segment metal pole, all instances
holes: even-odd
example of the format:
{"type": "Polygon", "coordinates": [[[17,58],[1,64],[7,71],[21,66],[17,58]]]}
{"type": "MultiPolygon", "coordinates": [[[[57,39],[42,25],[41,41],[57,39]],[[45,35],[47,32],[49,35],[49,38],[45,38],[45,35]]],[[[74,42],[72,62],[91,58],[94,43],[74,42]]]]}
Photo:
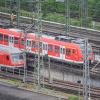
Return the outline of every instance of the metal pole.
{"type": "Polygon", "coordinates": [[[17,12],[16,10],[17,14],[17,27],[21,26],[20,25],[20,0],[17,0],[17,12]]]}
{"type": "Polygon", "coordinates": [[[84,51],[85,49],[84,60],[84,82],[83,80],[84,84],[84,89],[83,87],[84,91],[84,100],[88,100],[88,95],[87,82],[87,41],[85,39],[85,46],[84,44],[85,48],[84,51]]]}
{"type": "Polygon", "coordinates": [[[79,85],[79,100],[80,100],[80,83],[79,85]]]}
{"type": "Polygon", "coordinates": [[[88,23],[87,25],[88,21],[88,0],[81,0],[81,25],[84,27],[88,27],[88,23]]]}
{"type": "MultiPolygon", "coordinates": [[[[91,86],[90,85],[92,85],[90,84],[91,83],[91,80],[90,80],[90,69],[89,69],[89,60],[88,60],[88,100],[90,100],[91,99],[90,90],[91,89],[91,86]]],[[[89,59],[89,58],[88,58],[89,59]]]]}
{"type": "Polygon", "coordinates": [[[69,0],[65,0],[64,3],[65,1],[65,34],[68,35],[70,31],[70,4],[69,0]]]}
{"type": "Polygon", "coordinates": [[[26,80],[26,53],[24,51],[24,62],[25,60],[24,67],[24,72],[23,81],[25,84],[26,80]]]}
{"type": "Polygon", "coordinates": [[[88,80],[89,80],[89,65],[88,52],[88,39],[85,39],[84,48],[84,59],[83,72],[83,94],[84,100],[88,100],[88,97],[90,84],[88,80]]]}
{"type": "Polygon", "coordinates": [[[49,62],[49,66],[48,70],[49,76],[48,74],[49,78],[48,76],[49,80],[49,84],[51,80],[50,68],[50,57],[48,57],[49,62]]]}
{"type": "Polygon", "coordinates": [[[41,33],[42,29],[42,25],[41,20],[42,20],[41,9],[41,0],[37,0],[37,18],[38,16],[37,21],[37,25],[38,39],[38,70],[37,68],[38,74],[38,89],[40,89],[40,84],[41,86],[40,80],[41,76],[40,78],[40,39],[41,35],[42,31],[41,33]]]}
{"type": "Polygon", "coordinates": [[[79,85],[78,96],[78,100],[80,100],[80,92],[81,80],[78,80],[77,82],[79,85]]]}

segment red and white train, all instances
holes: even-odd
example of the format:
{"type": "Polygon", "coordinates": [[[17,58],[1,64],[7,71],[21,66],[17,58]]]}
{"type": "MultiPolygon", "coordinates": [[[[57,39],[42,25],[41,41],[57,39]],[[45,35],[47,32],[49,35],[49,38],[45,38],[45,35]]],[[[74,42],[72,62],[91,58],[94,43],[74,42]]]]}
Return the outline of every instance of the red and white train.
{"type": "MultiPolygon", "coordinates": [[[[41,48],[40,46],[41,55],[45,56],[46,55],[47,55],[51,58],[57,60],[70,63],[79,64],[83,64],[84,62],[84,44],[82,43],[77,39],[75,40],[74,38],[73,42],[68,42],[67,40],[67,42],[54,39],[55,38],[49,38],[44,36],[40,38],[40,44],[41,48]],[[78,41],[80,42],[77,42],[78,41]]],[[[3,45],[4,45],[8,47],[10,46],[11,47],[18,48],[22,50],[26,49],[27,52],[34,53],[38,53],[38,39],[37,35],[36,35],[32,33],[30,33],[25,36],[26,35],[22,32],[17,30],[9,29],[0,29],[0,44],[3,45]]],[[[94,60],[94,56],[93,51],[90,45],[88,43],[88,48],[89,58],[90,62],[94,60]]]]}
{"type": "Polygon", "coordinates": [[[5,47],[7,46],[0,45],[0,68],[8,67],[9,68],[23,68],[25,63],[24,57],[24,53],[20,50],[17,48],[5,47]]]}

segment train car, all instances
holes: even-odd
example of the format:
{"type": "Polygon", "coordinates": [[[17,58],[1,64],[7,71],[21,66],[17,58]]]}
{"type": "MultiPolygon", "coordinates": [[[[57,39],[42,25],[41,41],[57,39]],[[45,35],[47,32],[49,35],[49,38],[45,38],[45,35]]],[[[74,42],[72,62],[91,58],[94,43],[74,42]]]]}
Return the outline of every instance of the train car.
{"type": "MultiPolygon", "coordinates": [[[[56,40],[67,42],[71,43],[75,43],[75,44],[79,45],[80,48],[82,52],[82,56],[85,56],[85,39],[81,38],[80,40],[80,38],[72,37],[60,36],[56,36],[55,39],[56,40]]],[[[87,46],[88,47],[87,51],[88,49],[88,58],[90,63],[93,63],[94,59],[94,53],[92,48],[89,42],[87,46]]]]}
{"type": "MultiPolygon", "coordinates": [[[[76,43],[74,42],[72,43],[68,41],[70,40],[66,41],[62,41],[50,38],[45,37],[41,37],[43,38],[40,38],[40,48],[42,48],[41,53],[43,56],[48,55],[48,57],[52,58],[53,59],[68,63],[77,64],[83,64],[84,62],[84,50],[83,46],[84,47],[83,43],[82,43],[79,42],[81,41],[76,40],[78,41],[78,43],[76,43]],[[80,44],[77,44],[79,43],[81,43],[80,44]]],[[[37,53],[36,49],[37,51],[38,49],[38,42],[37,44],[38,40],[38,37],[35,35],[31,33],[29,35],[28,33],[27,39],[30,39],[26,41],[30,42],[28,44],[30,45],[28,45],[30,48],[30,52],[35,53],[37,53]]],[[[88,45],[89,49],[88,51],[89,53],[89,57],[90,63],[93,59],[93,53],[92,49],[90,45],[88,45]]],[[[73,41],[76,39],[72,39],[73,41]]]]}
{"type": "Polygon", "coordinates": [[[18,49],[13,48],[9,47],[3,46],[0,45],[0,67],[4,68],[2,67],[13,68],[23,68],[25,63],[24,56],[23,52],[18,49]]]}
{"type": "Polygon", "coordinates": [[[12,47],[23,49],[25,49],[24,43],[25,45],[25,36],[23,32],[12,30],[8,29],[4,29],[0,28],[0,44],[7,46],[12,47]]]}
{"type": "MultiPolygon", "coordinates": [[[[61,37],[61,36],[59,37],[63,39],[62,40],[58,37],[54,38],[53,36],[53,38],[43,35],[40,39],[40,54],[44,56],[47,55],[51,58],[63,62],[78,64],[83,64],[84,62],[84,44],[81,39],[69,38],[61,37]]],[[[22,50],[25,50],[30,53],[37,54],[39,49],[38,46],[38,38],[36,34],[30,33],[25,36],[25,35],[22,31],[18,30],[10,29],[0,29],[0,44],[3,45],[11,47],[18,48],[22,50]]],[[[93,54],[94,56],[92,48],[89,43],[88,45],[89,61],[92,62],[93,60],[93,54]]]]}

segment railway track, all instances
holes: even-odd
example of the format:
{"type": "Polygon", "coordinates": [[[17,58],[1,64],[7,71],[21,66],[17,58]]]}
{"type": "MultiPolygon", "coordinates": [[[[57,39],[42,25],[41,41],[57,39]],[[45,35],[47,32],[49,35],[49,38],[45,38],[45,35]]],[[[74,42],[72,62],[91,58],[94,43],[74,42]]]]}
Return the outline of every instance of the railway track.
{"type": "MultiPolygon", "coordinates": [[[[70,31],[69,36],[83,38],[88,38],[90,43],[91,43],[92,47],[94,48],[95,52],[100,52],[100,38],[99,40],[100,36],[100,31],[87,28],[78,27],[74,26],[71,26],[71,33],[70,31]]],[[[57,23],[48,21],[41,20],[43,21],[43,33],[46,34],[56,36],[60,35],[64,35],[65,31],[64,26],[64,24],[57,23]]],[[[24,29],[30,25],[31,23],[31,21],[32,19],[28,17],[24,17],[22,16],[20,17],[21,19],[21,24],[20,24],[22,28],[23,29],[24,29]]],[[[0,18],[4,19],[8,19],[9,21],[10,17],[10,14],[0,12],[0,18]]],[[[35,29],[33,28],[30,30],[32,31],[35,29]]]]}
{"type": "MultiPolygon", "coordinates": [[[[53,79],[51,83],[48,79],[49,78],[44,78],[44,84],[47,88],[51,88],[57,90],[59,90],[65,92],[74,94],[78,94],[79,90],[80,87],[80,92],[82,96],[83,87],[82,84],[77,83],[73,83],[69,82],[61,81],[54,79],[53,79]]],[[[23,74],[20,73],[20,75],[18,74],[14,74],[13,71],[11,75],[11,73],[0,72],[0,76],[1,78],[10,79],[14,79],[18,80],[23,81],[23,74]]],[[[100,88],[96,87],[91,87],[90,93],[92,98],[100,98],[100,88]]],[[[36,83],[38,82],[34,81],[35,80],[33,75],[30,75],[33,73],[30,74],[28,73],[25,79],[26,82],[31,83],[36,82],[36,83]]],[[[41,85],[43,84],[42,82],[41,85]]]]}
{"type": "MultiPolygon", "coordinates": [[[[51,60],[50,62],[50,67],[53,69],[59,69],[60,71],[64,71],[73,73],[77,75],[83,75],[83,66],[81,65],[82,66],[76,65],[68,64],[55,61],[51,60]]],[[[90,74],[91,78],[100,78],[100,70],[97,71],[97,70],[94,69],[96,68],[100,68],[99,65],[100,67],[99,63],[100,65],[100,62],[96,61],[94,63],[90,65],[90,74]]],[[[28,64],[26,64],[31,66],[31,70],[34,66],[31,65],[34,65],[34,60],[35,62],[34,58],[27,58],[27,60],[28,64]]],[[[47,68],[48,68],[49,64],[49,62],[46,60],[44,60],[44,67],[47,68]]]]}

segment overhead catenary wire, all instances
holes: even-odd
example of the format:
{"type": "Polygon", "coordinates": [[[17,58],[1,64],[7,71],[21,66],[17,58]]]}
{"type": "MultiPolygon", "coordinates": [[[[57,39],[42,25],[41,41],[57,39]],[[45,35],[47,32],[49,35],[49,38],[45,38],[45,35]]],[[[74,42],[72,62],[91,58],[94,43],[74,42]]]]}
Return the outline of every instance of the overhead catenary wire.
{"type": "Polygon", "coordinates": [[[68,35],[70,34],[70,0],[64,0],[65,6],[65,34],[68,35]]]}
{"type": "Polygon", "coordinates": [[[38,53],[37,58],[38,62],[37,60],[37,66],[35,67],[37,71],[37,76],[38,90],[42,89],[41,88],[41,83],[44,87],[43,82],[44,84],[43,80],[44,81],[43,75],[41,73],[41,69],[43,69],[44,68],[43,55],[44,54],[40,55],[41,53],[41,49],[43,52],[42,48],[43,50],[43,43],[40,42],[40,40],[42,37],[42,11],[41,6],[42,0],[37,0],[33,1],[36,5],[35,4],[36,8],[35,10],[37,11],[35,11],[37,19],[35,22],[34,27],[35,25],[35,32],[36,38],[37,38],[35,42],[36,42],[35,45],[37,45],[38,48],[37,53],[38,53]]]}

